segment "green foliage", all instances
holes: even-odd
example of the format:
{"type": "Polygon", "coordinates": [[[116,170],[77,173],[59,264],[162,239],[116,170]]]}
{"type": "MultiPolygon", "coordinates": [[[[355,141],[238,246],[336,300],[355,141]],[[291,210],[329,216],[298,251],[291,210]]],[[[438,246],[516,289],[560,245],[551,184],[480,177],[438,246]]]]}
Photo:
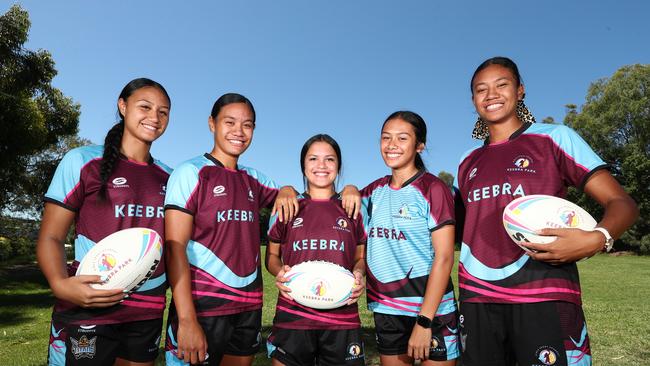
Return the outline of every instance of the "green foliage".
{"type": "MultiPolygon", "coordinates": [[[[640,217],[636,224],[621,237],[623,244],[645,253],[650,253],[650,65],[637,65],[623,66],[612,77],[598,80],[590,86],[585,103],[579,111],[575,105],[567,105],[567,112],[564,122],[578,132],[590,145],[611,167],[612,174],[637,203],[640,210],[640,217]]],[[[601,216],[602,210],[596,203],[577,191],[572,191],[570,197],[591,212],[601,216]]]]}
{"type": "MultiPolygon", "coordinates": [[[[51,82],[57,72],[51,55],[45,50],[30,51],[23,48],[24,44],[27,40],[30,23],[28,13],[18,5],[14,5],[4,14],[0,16],[0,130],[0,169],[3,173],[0,177],[0,209],[5,210],[31,190],[30,186],[35,178],[43,180],[40,170],[40,154],[49,149],[55,149],[64,143],[64,138],[75,136],[77,132],[80,107],[58,89],[52,87],[51,82]]],[[[40,197],[45,192],[41,190],[36,194],[40,197]]]]}
{"type": "Polygon", "coordinates": [[[437,177],[447,184],[447,186],[452,187],[453,185],[454,179],[454,175],[448,172],[444,171],[440,171],[437,177]]]}

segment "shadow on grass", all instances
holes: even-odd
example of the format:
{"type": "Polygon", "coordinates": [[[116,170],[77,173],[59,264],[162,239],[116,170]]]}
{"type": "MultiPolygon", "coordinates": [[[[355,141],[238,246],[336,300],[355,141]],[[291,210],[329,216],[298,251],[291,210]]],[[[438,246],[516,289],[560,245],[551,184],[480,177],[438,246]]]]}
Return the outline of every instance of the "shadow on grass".
{"type": "Polygon", "coordinates": [[[34,317],[29,315],[26,309],[46,309],[51,308],[54,302],[54,298],[49,291],[47,282],[36,264],[21,264],[4,266],[0,268],[0,322],[4,325],[16,325],[34,320],[34,317]]]}

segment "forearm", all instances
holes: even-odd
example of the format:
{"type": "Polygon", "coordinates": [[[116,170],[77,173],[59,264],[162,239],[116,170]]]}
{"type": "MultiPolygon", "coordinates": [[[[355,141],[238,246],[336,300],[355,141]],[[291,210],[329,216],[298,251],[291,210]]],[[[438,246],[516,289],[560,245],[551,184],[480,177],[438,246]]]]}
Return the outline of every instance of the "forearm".
{"type": "Polygon", "coordinates": [[[628,228],[632,226],[637,219],[639,214],[638,208],[633,200],[628,195],[623,197],[618,197],[609,201],[605,206],[605,212],[602,219],[597,226],[606,228],[610,234],[614,239],[618,239],[628,228]]]}
{"type": "Polygon", "coordinates": [[[283,266],[283,264],[281,259],[278,254],[272,253],[268,253],[267,269],[271,275],[275,277],[279,273],[283,266]]]}
{"type": "Polygon", "coordinates": [[[434,317],[447,288],[453,263],[453,257],[441,256],[436,255],[430,271],[421,308],[420,314],[425,316],[430,319],[434,317]]]}
{"type": "Polygon", "coordinates": [[[174,303],[179,317],[179,321],[196,320],[196,313],[192,297],[191,274],[190,267],[186,253],[186,247],[180,244],[168,243],[167,268],[167,275],[172,291],[174,303]]]}
{"type": "Polygon", "coordinates": [[[63,242],[51,237],[43,237],[39,235],[36,251],[38,263],[53,292],[57,294],[57,285],[59,281],[68,278],[68,275],[65,257],[64,244],[63,242]]]}

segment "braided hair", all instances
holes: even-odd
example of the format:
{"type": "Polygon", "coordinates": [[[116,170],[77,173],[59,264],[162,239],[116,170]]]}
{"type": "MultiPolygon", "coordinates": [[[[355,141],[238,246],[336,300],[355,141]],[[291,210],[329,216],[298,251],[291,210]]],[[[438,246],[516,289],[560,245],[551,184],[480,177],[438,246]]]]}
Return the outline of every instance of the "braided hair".
{"type": "MultiPolygon", "coordinates": [[[[108,132],[104,141],[104,147],[102,159],[100,167],[100,179],[101,185],[99,193],[99,197],[101,201],[107,200],[107,186],[108,180],[115,168],[120,157],[120,148],[125,125],[124,116],[118,108],[117,112],[120,119],[108,132]]],[[[168,101],[170,101],[170,97],[162,85],[148,78],[138,78],[132,80],[124,86],[118,98],[126,101],[136,90],[146,87],[153,87],[158,89],[164,94],[168,101]]]]}

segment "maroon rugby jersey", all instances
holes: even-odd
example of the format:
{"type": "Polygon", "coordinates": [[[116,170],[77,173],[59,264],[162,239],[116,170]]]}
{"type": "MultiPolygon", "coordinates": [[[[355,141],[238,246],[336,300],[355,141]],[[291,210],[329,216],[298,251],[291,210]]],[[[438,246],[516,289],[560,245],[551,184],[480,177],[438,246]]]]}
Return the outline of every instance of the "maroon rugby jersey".
{"type": "Polygon", "coordinates": [[[259,309],[262,307],[262,277],[260,271],[260,247],[259,210],[272,204],[278,192],[276,184],[266,176],[251,168],[240,166],[235,170],[226,168],[217,160],[208,153],[182,163],[170,177],[164,208],[180,210],[193,216],[194,227],[187,248],[187,255],[190,266],[194,304],[198,316],[226,315],[259,309]]]}
{"type": "MultiPolygon", "coordinates": [[[[68,267],[68,275],[75,275],[79,263],[96,242],[117,231],[133,227],[146,227],[154,230],[164,237],[164,217],[163,204],[167,181],[171,169],[158,161],[153,159],[147,163],[141,163],[122,158],[118,160],[107,184],[107,199],[103,202],[98,196],[101,185],[99,173],[104,147],[95,145],[76,148],[67,153],[59,164],[45,197],[46,202],[53,203],[75,212],[75,259],[68,267]]],[[[147,282],[120,304],[108,308],[96,309],[85,309],[68,302],[57,299],[55,304],[53,318],[75,324],[103,324],[161,318],[165,307],[165,293],[167,286],[165,274],[165,263],[161,260],[155,272],[147,282]]]]}
{"type": "MultiPolygon", "coordinates": [[[[281,257],[284,264],[293,266],[302,262],[320,260],[338,264],[352,272],[358,244],[365,245],[366,237],[360,214],[356,220],[349,219],[342,206],[338,195],[326,200],[312,199],[305,193],[300,196],[298,214],[290,223],[277,221],[277,214],[270,219],[268,239],[281,245],[281,257]]],[[[357,304],[347,305],[339,308],[328,310],[315,309],[301,305],[294,301],[278,296],[274,326],[287,329],[354,329],[360,326],[357,304]]]]}
{"type": "Polygon", "coordinates": [[[456,178],[466,213],[459,269],[460,300],[470,302],[509,303],[529,303],[557,300],[581,304],[581,293],[576,263],[553,265],[532,259],[510,239],[502,223],[503,208],[514,199],[525,195],[540,194],[565,197],[568,185],[582,188],[592,173],[607,166],[578,135],[567,126],[548,124],[525,124],[506,141],[495,144],[485,144],[470,151],[462,158],[456,178]]]}

